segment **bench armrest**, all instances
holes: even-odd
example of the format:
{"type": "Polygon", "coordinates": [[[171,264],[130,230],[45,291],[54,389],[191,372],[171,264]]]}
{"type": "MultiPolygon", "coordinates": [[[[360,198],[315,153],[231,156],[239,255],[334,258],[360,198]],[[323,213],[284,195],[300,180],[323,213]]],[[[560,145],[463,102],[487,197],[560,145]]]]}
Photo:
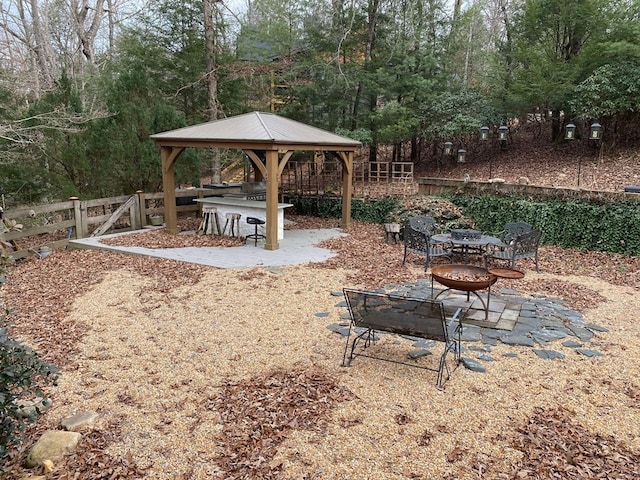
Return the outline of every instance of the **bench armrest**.
{"type": "Polygon", "coordinates": [[[460,327],[460,315],[462,311],[462,308],[458,308],[452,317],[448,318],[446,327],[449,337],[452,338],[460,327]]]}

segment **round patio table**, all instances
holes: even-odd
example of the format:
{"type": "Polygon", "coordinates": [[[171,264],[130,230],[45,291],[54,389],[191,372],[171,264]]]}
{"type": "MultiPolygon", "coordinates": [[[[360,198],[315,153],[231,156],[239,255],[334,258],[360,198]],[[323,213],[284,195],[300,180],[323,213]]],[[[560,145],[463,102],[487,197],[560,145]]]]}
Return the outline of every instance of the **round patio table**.
{"type": "Polygon", "coordinates": [[[465,262],[467,262],[470,253],[480,255],[485,254],[487,245],[491,245],[500,247],[505,245],[499,238],[492,236],[483,234],[478,239],[460,238],[454,239],[450,233],[444,234],[436,234],[431,237],[432,241],[440,243],[451,243],[456,250],[463,255],[465,262]]]}

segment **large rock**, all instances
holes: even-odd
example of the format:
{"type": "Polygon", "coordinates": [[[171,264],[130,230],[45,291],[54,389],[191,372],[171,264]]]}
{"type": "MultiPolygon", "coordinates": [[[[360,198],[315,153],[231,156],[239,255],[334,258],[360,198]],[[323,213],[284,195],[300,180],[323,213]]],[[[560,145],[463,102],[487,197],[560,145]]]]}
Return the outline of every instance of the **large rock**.
{"type": "Polygon", "coordinates": [[[26,467],[33,468],[37,466],[42,465],[45,460],[50,460],[56,463],[63,459],[64,456],[74,452],[81,438],[81,434],[76,432],[63,431],[57,430],[49,430],[42,435],[32,448],[26,459],[26,467]]]}

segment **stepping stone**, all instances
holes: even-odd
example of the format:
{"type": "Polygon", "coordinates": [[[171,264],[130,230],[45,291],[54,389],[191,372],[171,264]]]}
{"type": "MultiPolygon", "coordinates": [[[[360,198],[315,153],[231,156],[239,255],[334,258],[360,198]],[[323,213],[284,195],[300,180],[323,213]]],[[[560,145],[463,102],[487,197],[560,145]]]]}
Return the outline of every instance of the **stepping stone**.
{"type": "Polygon", "coordinates": [[[344,300],[334,305],[337,307],[348,307],[348,305],[346,301],[344,300]]]}
{"type": "Polygon", "coordinates": [[[516,335],[505,335],[500,337],[499,340],[504,343],[510,345],[533,347],[534,343],[533,339],[527,336],[515,334],[516,335]]]}
{"type": "Polygon", "coordinates": [[[504,357],[513,358],[518,357],[518,354],[513,352],[508,352],[501,355],[504,357]]]}
{"type": "Polygon", "coordinates": [[[329,312],[319,312],[314,314],[316,315],[314,316],[321,318],[325,318],[329,316],[330,315],[329,312]]]}
{"type": "Polygon", "coordinates": [[[589,357],[595,357],[604,356],[601,352],[594,350],[578,348],[575,351],[580,354],[589,357]]]}
{"type": "Polygon", "coordinates": [[[586,324],[586,328],[593,331],[607,333],[605,332],[609,332],[609,329],[606,328],[598,325],[592,324],[586,324]]]}
{"type": "Polygon", "coordinates": [[[537,341],[540,345],[545,345],[553,341],[561,339],[567,337],[568,334],[564,331],[556,330],[536,330],[531,332],[530,333],[536,342],[537,341]]]}
{"type": "Polygon", "coordinates": [[[411,341],[418,342],[424,339],[422,339],[419,337],[408,335],[402,334],[398,334],[399,338],[400,337],[411,341]]]}
{"type": "Polygon", "coordinates": [[[343,292],[341,291],[334,291],[330,293],[330,295],[338,297],[341,296],[343,296],[343,292]]]}
{"type": "Polygon", "coordinates": [[[483,361],[490,362],[494,361],[493,357],[492,357],[486,353],[482,353],[477,356],[478,359],[483,361]]]}
{"type": "Polygon", "coordinates": [[[582,343],[577,342],[572,340],[569,340],[564,342],[563,341],[562,345],[569,348],[578,348],[582,346],[582,343]]]}
{"type": "Polygon", "coordinates": [[[461,357],[461,361],[464,367],[470,370],[475,372],[482,373],[486,372],[486,370],[484,366],[483,366],[478,362],[472,359],[465,357],[461,357]]]}
{"type": "Polygon", "coordinates": [[[576,325],[567,325],[570,332],[584,342],[588,342],[594,337],[594,333],[592,331],[585,328],[574,326],[576,325]]]}
{"type": "Polygon", "coordinates": [[[523,318],[521,314],[518,318],[516,325],[514,329],[520,331],[526,329],[527,331],[542,328],[543,324],[542,320],[536,317],[524,317],[523,318]]]}
{"type": "Polygon", "coordinates": [[[346,320],[350,321],[351,320],[351,316],[349,312],[345,312],[340,315],[340,319],[346,320]]]}
{"type": "Polygon", "coordinates": [[[525,308],[521,309],[520,316],[526,318],[532,318],[537,316],[537,312],[535,310],[523,309],[525,308]]]}
{"type": "Polygon", "coordinates": [[[427,349],[419,349],[421,350],[410,351],[407,355],[407,357],[411,359],[415,359],[426,356],[431,355],[433,355],[431,351],[427,349]]]}
{"type": "Polygon", "coordinates": [[[500,294],[507,295],[520,295],[520,292],[516,290],[507,288],[502,288],[499,290],[500,294]]]}
{"type": "Polygon", "coordinates": [[[328,329],[343,336],[348,336],[349,334],[349,326],[345,326],[341,324],[334,323],[326,327],[328,329]]]}
{"type": "Polygon", "coordinates": [[[490,346],[496,346],[498,342],[498,339],[494,337],[490,337],[483,335],[482,336],[482,341],[481,339],[482,344],[490,346]]]}
{"type": "Polygon", "coordinates": [[[574,325],[586,326],[587,322],[586,321],[582,315],[576,312],[567,312],[565,317],[569,323],[576,324],[574,325]]]}
{"type": "Polygon", "coordinates": [[[436,346],[436,342],[434,341],[426,341],[425,339],[421,339],[420,341],[415,342],[412,346],[416,348],[427,349],[428,349],[432,348],[436,346]]]}
{"type": "Polygon", "coordinates": [[[487,345],[483,345],[477,346],[478,345],[473,345],[468,347],[470,351],[489,352],[491,351],[491,346],[487,345]]]}
{"type": "Polygon", "coordinates": [[[480,328],[472,325],[464,325],[461,335],[461,341],[470,342],[481,341],[481,335],[480,328]]]}
{"type": "Polygon", "coordinates": [[[551,360],[556,359],[564,359],[565,355],[557,351],[551,350],[543,350],[533,349],[534,352],[539,358],[551,360]]]}

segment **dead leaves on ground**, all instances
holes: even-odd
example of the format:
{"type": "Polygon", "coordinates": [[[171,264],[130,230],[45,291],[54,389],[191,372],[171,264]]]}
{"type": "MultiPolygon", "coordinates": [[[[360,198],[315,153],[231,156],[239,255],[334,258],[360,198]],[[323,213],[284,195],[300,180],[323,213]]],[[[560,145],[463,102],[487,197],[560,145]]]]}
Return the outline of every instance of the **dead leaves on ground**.
{"type": "Polygon", "coordinates": [[[29,338],[31,344],[37,347],[46,360],[63,367],[71,363],[80,341],[88,326],[65,320],[76,298],[86,293],[96,284],[100,282],[109,271],[124,270],[144,275],[152,280],[152,285],[145,293],[150,299],[159,294],[165,294],[179,286],[195,284],[208,269],[204,266],[162,259],[91,250],[55,251],[46,258],[40,259],[33,257],[13,266],[10,271],[9,280],[2,288],[2,298],[4,305],[12,311],[13,331],[17,336],[29,338]]]}
{"type": "Polygon", "coordinates": [[[280,445],[292,431],[303,429],[321,432],[325,428],[330,412],[336,403],[355,398],[350,392],[322,372],[301,371],[283,371],[264,374],[237,383],[228,382],[219,394],[206,402],[206,407],[219,412],[224,427],[217,443],[221,451],[218,464],[224,471],[227,478],[278,478],[282,463],[274,459],[280,445]]]}
{"type": "Polygon", "coordinates": [[[570,411],[561,407],[549,409],[537,407],[527,425],[518,430],[518,437],[515,441],[513,447],[521,451],[524,457],[519,465],[514,466],[512,479],[556,479],[579,480],[602,478],[622,480],[634,480],[640,477],[640,454],[633,452],[611,437],[590,432],[574,421],[570,411]]]}

